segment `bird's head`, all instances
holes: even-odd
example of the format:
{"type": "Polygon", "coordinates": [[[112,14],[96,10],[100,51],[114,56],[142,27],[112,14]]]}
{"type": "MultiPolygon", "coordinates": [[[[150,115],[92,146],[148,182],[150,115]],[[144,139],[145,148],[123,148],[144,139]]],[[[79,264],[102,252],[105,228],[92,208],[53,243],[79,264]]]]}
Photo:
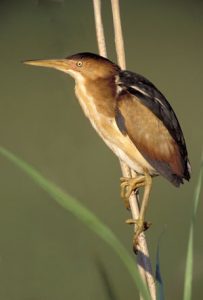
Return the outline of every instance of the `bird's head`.
{"type": "Polygon", "coordinates": [[[103,57],[96,54],[88,53],[78,53],[80,54],[75,54],[64,59],[59,59],[37,60],[30,60],[23,62],[26,64],[37,66],[52,68],[59,70],[68,74],[72,76],[76,81],[82,78],[93,80],[100,78],[108,78],[114,76],[119,72],[120,68],[109,60],[103,57]]]}

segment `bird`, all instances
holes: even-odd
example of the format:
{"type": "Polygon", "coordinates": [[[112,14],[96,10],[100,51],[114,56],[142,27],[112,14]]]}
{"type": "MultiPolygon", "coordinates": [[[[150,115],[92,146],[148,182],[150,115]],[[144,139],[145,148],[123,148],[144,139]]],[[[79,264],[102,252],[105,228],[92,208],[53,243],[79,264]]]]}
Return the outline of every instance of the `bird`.
{"type": "Polygon", "coordinates": [[[152,183],[152,178],[156,176],[161,175],[172,184],[178,188],[185,180],[189,181],[191,174],[191,168],[184,136],[181,127],[174,111],[165,97],[154,84],[142,75],[126,70],[122,70],[119,66],[108,59],[97,54],[86,52],[75,54],[62,59],[41,59],[24,61],[25,64],[56,69],[70,75],[75,81],[75,93],[85,114],[98,134],[119,159],[125,163],[135,172],[136,176],[132,178],[121,177],[121,196],[125,201],[126,207],[129,208],[129,196],[136,190],[143,186],[144,190],[138,220],[130,220],[129,223],[133,223],[137,225],[133,240],[133,246],[136,250],[139,242],[138,238],[141,232],[149,228],[149,224],[145,220],[145,215],[148,204],[152,183]]]}

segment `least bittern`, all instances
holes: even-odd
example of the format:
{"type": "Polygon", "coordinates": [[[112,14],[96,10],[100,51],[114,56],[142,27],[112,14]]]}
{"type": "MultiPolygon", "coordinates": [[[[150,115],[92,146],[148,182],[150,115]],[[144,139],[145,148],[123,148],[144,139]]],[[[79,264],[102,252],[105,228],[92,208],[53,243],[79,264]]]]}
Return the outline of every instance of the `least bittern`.
{"type": "Polygon", "coordinates": [[[119,66],[107,59],[98,55],[90,53],[79,53],[63,59],[35,60],[24,62],[27,64],[57,69],[70,75],[75,79],[75,92],[84,112],[99,135],[114,153],[132,169],[136,172],[137,176],[134,178],[121,178],[121,195],[124,199],[128,199],[131,193],[137,188],[144,187],[144,192],[141,206],[139,219],[133,221],[137,224],[137,228],[134,238],[135,248],[137,243],[139,234],[146,229],[147,225],[144,221],[145,213],[148,202],[152,181],[152,177],[160,174],[177,187],[182,184],[184,179],[190,180],[190,166],[184,137],[180,126],[176,116],[172,108],[162,93],[148,80],[144,77],[133,72],[121,70],[119,66]]]}

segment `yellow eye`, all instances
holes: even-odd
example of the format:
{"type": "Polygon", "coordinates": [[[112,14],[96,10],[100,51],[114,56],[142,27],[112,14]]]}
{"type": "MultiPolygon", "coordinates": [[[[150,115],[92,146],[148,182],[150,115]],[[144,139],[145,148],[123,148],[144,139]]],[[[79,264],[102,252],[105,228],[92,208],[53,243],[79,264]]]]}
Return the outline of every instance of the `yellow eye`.
{"type": "Polygon", "coordinates": [[[82,62],[80,61],[79,61],[75,64],[79,67],[81,67],[82,66],[82,62]]]}

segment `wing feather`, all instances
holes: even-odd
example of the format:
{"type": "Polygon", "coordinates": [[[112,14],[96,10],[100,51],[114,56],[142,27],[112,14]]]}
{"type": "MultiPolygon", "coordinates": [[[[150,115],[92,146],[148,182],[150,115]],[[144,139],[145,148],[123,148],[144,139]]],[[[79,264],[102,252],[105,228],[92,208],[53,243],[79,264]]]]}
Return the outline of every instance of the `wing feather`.
{"type": "Polygon", "coordinates": [[[118,105],[117,112],[119,112],[119,120],[122,120],[122,132],[126,131],[129,136],[149,163],[158,171],[176,185],[178,185],[183,182],[183,178],[189,180],[190,176],[190,168],[185,140],[179,123],[175,114],[171,106],[163,95],[152,83],[142,76],[128,71],[121,71],[118,84],[122,90],[118,99],[118,105]]]}

